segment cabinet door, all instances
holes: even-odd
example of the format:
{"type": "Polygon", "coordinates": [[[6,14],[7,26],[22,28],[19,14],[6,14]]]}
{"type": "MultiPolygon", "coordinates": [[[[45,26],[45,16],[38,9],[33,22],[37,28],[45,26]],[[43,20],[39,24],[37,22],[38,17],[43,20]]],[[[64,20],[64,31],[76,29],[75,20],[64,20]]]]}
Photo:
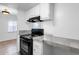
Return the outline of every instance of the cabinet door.
{"type": "Polygon", "coordinates": [[[43,51],[43,46],[42,42],[34,41],[33,44],[33,54],[36,55],[42,55],[43,51]]]}
{"type": "Polygon", "coordinates": [[[40,6],[40,12],[41,20],[44,20],[49,19],[49,15],[50,11],[49,8],[50,10],[49,3],[41,3],[40,6]]]}
{"type": "Polygon", "coordinates": [[[33,17],[41,15],[40,14],[40,5],[36,5],[36,6],[30,9],[26,12],[27,18],[28,19],[33,17]]]}
{"type": "Polygon", "coordinates": [[[40,5],[36,5],[34,8],[34,16],[40,16],[40,5]]]}
{"type": "Polygon", "coordinates": [[[20,35],[17,35],[17,50],[19,53],[20,49],[20,35]]]}

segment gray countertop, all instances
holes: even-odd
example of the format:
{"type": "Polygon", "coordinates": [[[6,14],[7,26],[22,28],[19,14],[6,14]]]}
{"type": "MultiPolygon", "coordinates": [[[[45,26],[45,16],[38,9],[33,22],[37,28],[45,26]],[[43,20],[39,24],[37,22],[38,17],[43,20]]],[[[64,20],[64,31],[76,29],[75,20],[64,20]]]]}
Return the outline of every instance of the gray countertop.
{"type": "Polygon", "coordinates": [[[30,34],[31,34],[31,30],[19,30],[19,35],[30,34]]]}
{"type": "Polygon", "coordinates": [[[79,49],[78,49],[71,47],[60,44],[48,41],[44,40],[43,45],[43,55],[79,55],[79,49]]]}
{"type": "Polygon", "coordinates": [[[65,38],[57,37],[50,35],[45,35],[43,41],[52,46],[54,45],[55,46],[65,46],[74,48],[79,49],[79,40],[71,39],[65,38]],[[54,43],[54,44],[53,45],[53,43],[54,43]]]}
{"type": "Polygon", "coordinates": [[[58,37],[50,35],[47,35],[47,34],[43,36],[34,37],[33,40],[42,41],[43,43],[43,41],[52,46],[54,45],[55,46],[65,46],[74,48],[79,49],[79,40],[71,39],[58,37]]]}

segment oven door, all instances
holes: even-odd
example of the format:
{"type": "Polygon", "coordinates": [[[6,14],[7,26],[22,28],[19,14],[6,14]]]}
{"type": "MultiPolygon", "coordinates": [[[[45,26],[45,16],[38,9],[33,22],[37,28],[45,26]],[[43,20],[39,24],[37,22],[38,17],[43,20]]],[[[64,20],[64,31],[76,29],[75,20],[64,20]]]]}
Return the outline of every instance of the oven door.
{"type": "Polygon", "coordinates": [[[32,55],[32,51],[33,53],[32,48],[32,42],[30,41],[31,42],[25,41],[22,37],[20,40],[20,53],[23,55],[32,55]]]}

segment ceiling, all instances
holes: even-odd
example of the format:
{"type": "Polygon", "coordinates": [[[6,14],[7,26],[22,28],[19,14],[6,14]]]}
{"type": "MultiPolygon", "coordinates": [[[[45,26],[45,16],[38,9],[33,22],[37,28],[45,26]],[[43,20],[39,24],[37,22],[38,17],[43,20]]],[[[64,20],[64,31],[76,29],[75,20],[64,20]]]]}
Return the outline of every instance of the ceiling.
{"type": "Polygon", "coordinates": [[[19,3],[18,5],[18,9],[24,10],[25,11],[37,5],[39,3],[19,3]]]}
{"type": "Polygon", "coordinates": [[[18,11],[19,10],[26,11],[31,8],[37,5],[38,4],[40,3],[0,3],[0,11],[2,7],[3,8],[5,6],[11,9],[12,10],[13,9],[18,11]]]}

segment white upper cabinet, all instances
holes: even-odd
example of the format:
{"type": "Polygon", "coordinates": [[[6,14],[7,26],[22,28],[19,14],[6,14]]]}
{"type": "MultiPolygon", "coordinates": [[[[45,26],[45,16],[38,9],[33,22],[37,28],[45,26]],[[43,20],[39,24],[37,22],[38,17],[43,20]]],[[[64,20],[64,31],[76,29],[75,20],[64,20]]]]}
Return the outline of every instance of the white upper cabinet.
{"type": "Polygon", "coordinates": [[[34,7],[34,16],[40,16],[40,5],[38,5],[34,7]]]}
{"type": "Polygon", "coordinates": [[[40,6],[40,12],[41,20],[44,19],[42,20],[49,19],[49,12],[50,12],[49,8],[49,4],[47,3],[41,3],[40,6]]]}
{"type": "Polygon", "coordinates": [[[40,14],[40,5],[36,5],[36,6],[32,8],[26,12],[26,18],[28,21],[28,19],[33,17],[41,15],[40,14]]]}
{"type": "Polygon", "coordinates": [[[29,10],[29,14],[30,12],[29,16],[30,18],[33,17],[41,15],[40,14],[40,10],[39,5],[36,5],[36,6],[29,10]]]}
{"type": "Polygon", "coordinates": [[[53,18],[54,14],[53,16],[54,12],[54,4],[52,3],[41,3],[39,4],[34,7],[30,9],[26,12],[26,17],[27,19],[37,16],[41,16],[41,20],[47,20],[53,18]]]}
{"type": "Polygon", "coordinates": [[[54,15],[54,4],[52,3],[41,3],[40,6],[40,12],[41,20],[46,20],[53,19],[54,15]]]}

